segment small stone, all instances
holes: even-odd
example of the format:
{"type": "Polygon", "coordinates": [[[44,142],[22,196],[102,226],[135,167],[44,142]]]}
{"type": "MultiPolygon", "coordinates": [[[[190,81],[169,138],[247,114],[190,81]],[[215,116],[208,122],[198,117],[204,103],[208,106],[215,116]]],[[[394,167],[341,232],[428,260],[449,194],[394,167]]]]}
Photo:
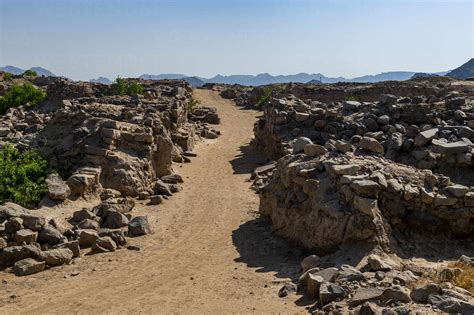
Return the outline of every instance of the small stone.
{"type": "Polygon", "coordinates": [[[34,259],[30,258],[26,258],[15,263],[13,268],[16,276],[24,276],[29,275],[43,271],[45,268],[45,262],[43,261],[38,261],[34,259]]]}
{"type": "Polygon", "coordinates": [[[6,234],[7,233],[12,234],[22,229],[23,227],[23,220],[20,218],[16,217],[12,217],[6,221],[4,225],[6,234]]]}
{"type": "Polygon", "coordinates": [[[154,195],[150,197],[150,204],[153,205],[157,205],[162,203],[164,199],[163,196],[159,195],[154,195]]]}
{"type": "Polygon", "coordinates": [[[64,236],[58,231],[53,227],[51,225],[47,225],[40,231],[39,235],[39,239],[42,243],[46,243],[51,245],[55,245],[61,242],[64,238],[64,236]]]}
{"type": "Polygon", "coordinates": [[[94,243],[99,237],[97,231],[93,230],[77,230],[76,234],[77,232],[80,247],[91,247],[94,243]]]}
{"type": "Polygon", "coordinates": [[[278,295],[280,298],[288,296],[289,294],[293,294],[297,292],[297,285],[293,283],[285,283],[283,287],[279,290],[278,295]]]}
{"type": "Polygon", "coordinates": [[[111,237],[106,236],[104,237],[99,237],[95,242],[92,247],[92,251],[97,253],[101,253],[114,251],[118,248],[117,247],[116,243],[113,241],[111,237]]]}
{"type": "Polygon", "coordinates": [[[66,248],[60,248],[56,249],[53,249],[41,252],[39,259],[42,261],[46,262],[47,265],[52,266],[57,266],[65,264],[67,264],[71,261],[73,257],[73,253],[70,249],[66,248]]]}
{"type": "Polygon", "coordinates": [[[383,147],[376,139],[368,137],[363,137],[359,142],[359,147],[363,149],[371,152],[380,154],[384,154],[384,149],[383,147]]]}

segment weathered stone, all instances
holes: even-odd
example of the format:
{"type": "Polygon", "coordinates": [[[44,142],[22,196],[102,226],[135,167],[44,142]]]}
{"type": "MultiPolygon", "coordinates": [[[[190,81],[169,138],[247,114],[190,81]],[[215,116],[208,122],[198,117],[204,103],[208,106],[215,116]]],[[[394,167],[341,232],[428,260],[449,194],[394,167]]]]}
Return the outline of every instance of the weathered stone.
{"type": "Polygon", "coordinates": [[[349,265],[341,265],[340,268],[336,281],[337,283],[349,281],[361,281],[365,279],[364,275],[358,270],[353,267],[349,265]]]}
{"type": "Polygon", "coordinates": [[[353,307],[364,303],[368,301],[379,300],[383,292],[383,289],[377,288],[363,288],[363,287],[358,289],[357,290],[351,299],[349,303],[350,306],[353,307]]]}
{"type": "Polygon", "coordinates": [[[448,186],[447,188],[449,192],[450,193],[454,196],[458,198],[460,198],[464,196],[469,190],[469,188],[465,186],[457,184],[456,185],[448,186]]]}
{"type": "Polygon", "coordinates": [[[383,147],[376,139],[367,137],[363,137],[359,142],[359,147],[363,149],[371,152],[380,154],[384,154],[384,149],[383,147]]]}
{"type": "Polygon", "coordinates": [[[5,229],[5,232],[11,234],[16,232],[23,228],[23,220],[20,218],[16,217],[12,217],[6,221],[4,225],[5,229]]]}
{"type": "Polygon", "coordinates": [[[384,271],[391,270],[392,268],[391,264],[387,262],[390,260],[388,259],[383,260],[380,256],[373,254],[369,256],[367,261],[372,271],[384,271]]]}
{"type": "Polygon", "coordinates": [[[28,229],[21,229],[16,232],[14,236],[14,241],[19,245],[21,245],[23,243],[28,244],[36,242],[38,235],[38,233],[30,230],[28,229]]]}
{"type": "Polygon", "coordinates": [[[73,253],[70,249],[66,248],[59,248],[55,249],[51,249],[46,251],[41,252],[40,256],[39,257],[40,260],[45,262],[47,265],[52,266],[57,266],[70,263],[73,257],[73,253]]]}
{"type": "Polygon", "coordinates": [[[440,286],[434,283],[429,283],[427,284],[421,285],[414,288],[412,290],[410,294],[411,299],[415,302],[420,303],[424,303],[428,302],[430,295],[435,295],[440,294],[441,291],[440,286]]]}
{"type": "Polygon", "coordinates": [[[160,195],[154,195],[150,197],[150,204],[152,205],[156,205],[160,204],[164,201],[164,197],[160,195]]]}
{"type": "Polygon", "coordinates": [[[316,144],[306,144],[304,147],[304,152],[307,156],[314,157],[318,157],[327,153],[328,151],[327,149],[320,145],[316,144]]]}
{"type": "Polygon", "coordinates": [[[438,134],[439,130],[438,128],[434,128],[420,132],[414,139],[416,147],[417,146],[423,146],[429,143],[432,139],[436,138],[437,134],[438,134]]]}
{"type": "Polygon", "coordinates": [[[128,223],[128,232],[129,236],[139,236],[151,233],[151,230],[146,216],[138,216],[134,218],[128,223]]]}
{"type": "Polygon", "coordinates": [[[436,307],[442,311],[447,313],[454,314],[474,314],[474,304],[455,298],[447,296],[439,295],[430,295],[428,299],[428,303],[436,307]]]}
{"type": "Polygon", "coordinates": [[[166,183],[171,184],[183,183],[184,182],[181,175],[176,174],[170,174],[172,175],[167,175],[162,177],[161,180],[166,183]]]}
{"type": "Polygon", "coordinates": [[[365,179],[361,180],[356,180],[351,183],[350,186],[357,194],[369,197],[377,197],[380,191],[380,186],[375,182],[371,180],[368,180],[365,179]]]}
{"type": "Polygon", "coordinates": [[[364,197],[359,196],[355,196],[353,202],[354,208],[359,211],[373,218],[374,218],[379,211],[377,201],[377,199],[366,198],[364,197]]]}
{"type": "Polygon", "coordinates": [[[309,138],[303,137],[298,137],[293,143],[293,154],[295,154],[303,152],[306,145],[313,144],[311,140],[309,138]]]}
{"type": "Polygon", "coordinates": [[[0,265],[6,267],[12,266],[16,262],[28,258],[32,258],[37,259],[40,254],[40,249],[33,245],[25,245],[21,246],[13,246],[4,248],[0,253],[0,265]]]}
{"type": "Polygon", "coordinates": [[[319,292],[319,298],[322,305],[325,305],[329,303],[334,301],[341,300],[346,296],[346,293],[343,288],[333,283],[325,282],[323,282],[320,287],[319,292]]]}
{"type": "Polygon", "coordinates": [[[301,263],[301,265],[303,272],[307,272],[306,271],[315,267],[318,267],[320,263],[320,257],[316,255],[309,255],[311,256],[307,256],[301,263]]]}
{"type": "Polygon", "coordinates": [[[94,243],[99,237],[97,231],[93,230],[78,230],[76,231],[78,238],[80,247],[91,247],[94,243]]]}
{"type": "Polygon", "coordinates": [[[116,243],[114,242],[112,238],[108,236],[103,236],[105,237],[99,237],[94,243],[92,247],[92,251],[98,253],[100,253],[114,251],[117,247],[116,243]]]}
{"type": "Polygon", "coordinates": [[[128,225],[129,220],[128,219],[124,214],[114,211],[107,211],[105,215],[105,222],[101,225],[105,228],[115,229],[123,227],[128,225]]]}
{"type": "Polygon", "coordinates": [[[153,189],[155,193],[167,196],[172,196],[172,193],[170,189],[169,185],[160,180],[157,180],[153,189]]]}
{"type": "Polygon", "coordinates": [[[34,274],[43,271],[45,268],[45,262],[43,261],[38,261],[34,259],[30,258],[26,258],[15,263],[13,268],[16,276],[24,276],[34,274]]]}
{"type": "Polygon", "coordinates": [[[39,238],[40,242],[45,243],[52,245],[55,245],[61,242],[65,237],[58,231],[53,227],[49,225],[45,226],[39,233],[39,238]]]}
{"type": "Polygon", "coordinates": [[[61,201],[67,199],[71,192],[71,190],[67,184],[61,178],[58,174],[51,174],[47,177],[46,182],[48,186],[48,196],[53,200],[57,200],[61,201]]]}
{"type": "Polygon", "coordinates": [[[443,154],[447,155],[451,154],[455,154],[468,152],[469,148],[469,146],[466,142],[462,141],[447,143],[433,138],[432,143],[434,152],[443,154]]]}
{"type": "Polygon", "coordinates": [[[43,229],[43,228],[46,224],[46,220],[44,217],[35,215],[27,214],[21,216],[21,217],[23,221],[23,226],[31,230],[35,231],[39,231],[43,229]]]}
{"type": "Polygon", "coordinates": [[[295,294],[297,291],[297,285],[293,283],[285,283],[283,287],[279,290],[278,295],[280,298],[288,296],[290,294],[295,294]]]}
{"type": "Polygon", "coordinates": [[[73,253],[73,257],[79,257],[80,255],[80,249],[79,242],[78,240],[75,240],[71,241],[63,243],[53,246],[53,248],[51,249],[66,248],[70,249],[73,253]]]}
{"type": "Polygon", "coordinates": [[[399,286],[394,286],[384,290],[380,298],[384,301],[408,303],[411,302],[410,293],[409,289],[399,286]]]}
{"type": "Polygon", "coordinates": [[[324,279],[320,276],[310,273],[309,272],[306,282],[307,292],[309,296],[314,297],[319,297],[319,292],[321,284],[324,282],[324,279]]]}

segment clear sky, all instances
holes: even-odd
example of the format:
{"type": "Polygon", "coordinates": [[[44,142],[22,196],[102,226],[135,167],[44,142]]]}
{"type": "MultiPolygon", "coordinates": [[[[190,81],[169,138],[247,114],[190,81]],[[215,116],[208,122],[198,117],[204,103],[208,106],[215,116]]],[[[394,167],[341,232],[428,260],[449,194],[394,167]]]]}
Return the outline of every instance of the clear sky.
{"type": "Polygon", "coordinates": [[[88,79],[99,76],[137,76],[141,74],[180,73],[209,77],[218,74],[255,74],[263,72],[274,74],[286,74],[302,72],[321,73],[328,76],[356,76],[394,70],[425,71],[440,71],[453,69],[474,56],[474,0],[271,0],[26,0],[0,0],[0,66],[13,65],[24,68],[41,65],[55,73],[75,79],[88,79]]]}

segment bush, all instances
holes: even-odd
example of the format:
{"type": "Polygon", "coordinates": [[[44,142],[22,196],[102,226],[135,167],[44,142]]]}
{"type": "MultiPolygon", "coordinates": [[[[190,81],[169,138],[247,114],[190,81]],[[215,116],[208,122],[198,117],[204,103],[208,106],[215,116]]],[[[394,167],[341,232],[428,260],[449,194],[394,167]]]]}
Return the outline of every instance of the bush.
{"type": "Polygon", "coordinates": [[[26,83],[22,84],[18,84],[13,86],[8,89],[4,96],[0,97],[0,114],[4,114],[9,108],[18,106],[23,105],[33,106],[41,102],[46,97],[46,93],[42,90],[34,87],[31,83],[26,83]]]}
{"type": "Polygon", "coordinates": [[[9,81],[10,80],[13,78],[13,74],[6,72],[5,72],[3,76],[5,81],[9,81]]]}
{"type": "Polygon", "coordinates": [[[282,88],[278,86],[268,85],[263,87],[263,93],[261,97],[260,97],[256,106],[259,109],[270,100],[273,95],[274,94],[279,92],[283,89],[282,88]]]}
{"type": "Polygon", "coordinates": [[[21,151],[10,144],[6,144],[0,150],[0,204],[8,201],[16,203],[26,207],[31,207],[36,205],[42,198],[47,191],[47,185],[45,180],[49,170],[47,162],[36,153],[28,150],[21,151]]]}
{"type": "Polygon", "coordinates": [[[37,73],[35,71],[31,70],[28,70],[24,71],[22,75],[24,76],[28,76],[35,77],[37,76],[37,73]]]}
{"type": "Polygon", "coordinates": [[[110,95],[122,95],[120,96],[138,94],[143,94],[143,89],[140,84],[136,83],[127,83],[125,79],[119,77],[111,84],[110,89],[110,95]]]}
{"type": "Polygon", "coordinates": [[[194,109],[196,106],[197,105],[201,103],[198,100],[192,99],[190,100],[186,103],[186,109],[188,113],[193,113],[194,109]]]}

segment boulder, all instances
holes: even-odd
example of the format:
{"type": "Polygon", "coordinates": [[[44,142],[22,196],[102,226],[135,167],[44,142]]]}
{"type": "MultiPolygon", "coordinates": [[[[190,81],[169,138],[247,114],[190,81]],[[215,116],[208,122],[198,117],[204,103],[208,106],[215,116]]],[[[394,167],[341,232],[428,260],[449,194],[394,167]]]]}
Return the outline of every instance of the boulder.
{"type": "Polygon", "coordinates": [[[66,248],[59,248],[55,249],[51,249],[46,251],[41,252],[40,257],[39,255],[39,260],[44,261],[47,265],[52,266],[57,266],[70,263],[73,257],[73,253],[70,249],[66,248]]]}
{"type": "Polygon", "coordinates": [[[79,242],[78,240],[75,240],[71,241],[59,244],[52,247],[52,249],[66,248],[71,250],[73,253],[73,257],[79,257],[80,255],[80,249],[79,242]]]}
{"type": "Polygon", "coordinates": [[[38,232],[32,231],[28,229],[21,229],[16,232],[14,236],[14,241],[19,245],[24,244],[22,243],[28,244],[36,242],[38,236],[38,232]]]}
{"type": "Polygon", "coordinates": [[[360,180],[356,180],[351,183],[350,186],[357,194],[369,197],[377,197],[380,191],[380,187],[375,181],[364,179],[360,180]]]}
{"type": "Polygon", "coordinates": [[[47,225],[41,230],[39,234],[39,238],[40,242],[45,243],[52,245],[55,245],[61,242],[65,237],[56,229],[50,225],[47,225]]]}
{"type": "Polygon", "coordinates": [[[157,194],[168,196],[172,196],[172,193],[170,189],[169,184],[167,184],[161,180],[157,180],[153,189],[153,191],[157,194]]]}
{"type": "Polygon", "coordinates": [[[103,224],[102,223],[102,227],[111,229],[115,229],[123,227],[128,225],[129,221],[127,217],[123,214],[119,212],[113,211],[107,211],[105,215],[105,220],[103,224]]]}
{"type": "Polygon", "coordinates": [[[13,267],[15,275],[18,276],[24,276],[34,274],[40,272],[44,270],[46,265],[44,261],[38,261],[34,259],[30,258],[27,258],[16,262],[13,267]]]}
{"type": "Polygon", "coordinates": [[[435,139],[438,134],[439,130],[438,128],[433,128],[421,132],[416,136],[414,140],[416,146],[423,146],[427,144],[432,140],[435,139]]]}
{"type": "Polygon", "coordinates": [[[97,231],[93,230],[77,230],[76,233],[77,234],[80,247],[91,247],[99,237],[97,231]]]}
{"type": "Polygon", "coordinates": [[[305,137],[298,137],[293,143],[293,154],[295,154],[303,152],[306,145],[313,144],[313,143],[309,138],[305,137]]]}
{"type": "Polygon", "coordinates": [[[151,233],[151,230],[146,216],[138,216],[134,218],[128,223],[128,235],[131,236],[139,236],[151,233]]]}
{"type": "Polygon", "coordinates": [[[451,314],[474,314],[474,304],[453,297],[442,295],[430,295],[428,299],[428,303],[434,306],[444,312],[451,314]]]}
{"type": "Polygon", "coordinates": [[[441,293],[441,289],[438,284],[432,283],[426,283],[428,284],[421,285],[414,288],[412,290],[410,294],[411,299],[415,302],[420,303],[427,303],[430,296],[433,295],[437,295],[441,293]]]}
{"type": "Polygon", "coordinates": [[[320,145],[316,144],[306,144],[303,149],[305,154],[308,156],[313,157],[318,157],[327,153],[328,151],[327,149],[320,145]]]}
{"type": "Polygon", "coordinates": [[[99,237],[94,243],[92,247],[92,251],[96,253],[101,253],[114,251],[117,247],[116,243],[114,241],[111,237],[107,236],[103,236],[105,237],[99,237]]]}
{"type": "Polygon", "coordinates": [[[309,255],[311,256],[307,256],[301,263],[301,265],[303,272],[306,272],[308,270],[319,266],[320,262],[320,257],[316,255],[309,255]]]}
{"type": "Polygon", "coordinates": [[[28,258],[34,258],[34,259],[38,258],[41,252],[39,248],[33,245],[25,245],[21,246],[13,246],[4,248],[0,253],[0,265],[5,267],[9,267],[14,265],[18,261],[28,258]]]}
{"type": "Polygon", "coordinates": [[[383,289],[377,288],[366,288],[362,287],[358,289],[357,290],[351,299],[349,303],[350,306],[353,307],[364,303],[368,301],[379,300],[383,292],[383,289]]]}
{"type": "Polygon", "coordinates": [[[23,226],[31,230],[35,231],[39,231],[43,229],[43,228],[46,224],[46,220],[44,217],[36,215],[28,214],[26,214],[21,216],[21,217],[23,221],[23,226]]]}
{"type": "Polygon", "coordinates": [[[387,259],[382,259],[380,256],[373,254],[369,256],[367,261],[372,271],[387,271],[392,269],[391,263],[387,262],[391,260],[387,259]]]}
{"type": "Polygon", "coordinates": [[[368,137],[363,137],[359,142],[359,147],[364,150],[379,154],[384,154],[384,149],[383,147],[376,139],[368,137]]]}
{"type": "Polygon", "coordinates": [[[46,182],[48,186],[48,195],[50,199],[55,200],[61,201],[66,199],[70,196],[71,190],[65,181],[63,181],[61,177],[57,174],[51,174],[47,177],[46,182]]]}
{"type": "Polygon", "coordinates": [[[381,300],[386,302],[390,301],[391,302],[398,302],[407,303],[411,302],[410,293],[409,289],[408,288],[396,285],[392,287],[385,289],[380,297],[381,300]]]}
{"type": "Polygon", "coordinates": [[[23,221],[21,218],[15,217],[10,217],[4,224],[4,231],[7,233],[12,234],[22,229],[23,227],[23,221]]]}
{"type": "Polygon", "coordinates": [[[346,293],[343,288],[333,283],[327,282],[323,282],[320,287],[319,292],[319,298],[322,305],[325,305],[331,302],[341,300],[346,296],[346,293]]]}

